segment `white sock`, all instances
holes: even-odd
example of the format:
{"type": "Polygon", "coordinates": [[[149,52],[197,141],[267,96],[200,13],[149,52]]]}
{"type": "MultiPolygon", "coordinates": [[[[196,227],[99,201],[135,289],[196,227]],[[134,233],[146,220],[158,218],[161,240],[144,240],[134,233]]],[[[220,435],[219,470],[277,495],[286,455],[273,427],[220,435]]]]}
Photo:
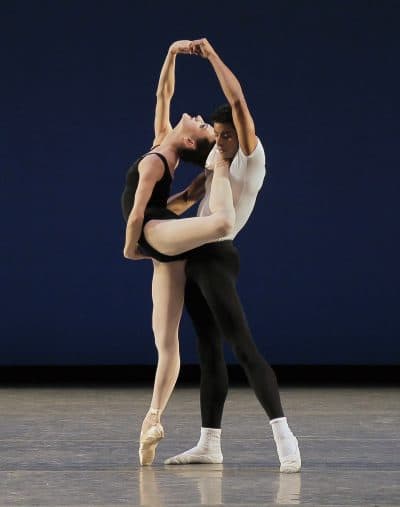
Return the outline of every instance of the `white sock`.
{"type": "Polygon", "coordinates": [[[168,464],[179,464],[202,463],[222,463],[223,459],[220,442],[221,433],[221,429],[209,428],[203,428],[202,426],[200,438],[196,446],[182,453],[168,459],[163,463],[168,464]]]}
{"type": "Polygon", "coordinates": [[[201,435],[196,447],[205,451],[212,454],[221,452],[220,437],[221,439],[221,429],[211,428],[205,428],[201,427],[201,435]]]}
{"type": "Polygon", "coordinates": [[[281,459],[287,456],[294,455],[296,451],[297,447],[297,442],[295,437],[289,427],[287,421],[287,417],[280,417],[282,418],[277,418],[270,421],[270,425],[271,425],[275,442],[278,450],[278,454],[281,459]]]}

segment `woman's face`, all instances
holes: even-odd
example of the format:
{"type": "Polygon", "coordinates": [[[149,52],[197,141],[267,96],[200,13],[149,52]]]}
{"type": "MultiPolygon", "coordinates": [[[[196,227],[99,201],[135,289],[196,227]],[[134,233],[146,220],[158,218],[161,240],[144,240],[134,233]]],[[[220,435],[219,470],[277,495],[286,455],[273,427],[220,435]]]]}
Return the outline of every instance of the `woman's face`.
{"type": "Polygon", "coordinates": [[[193,117],[186,113],[184,113],[180,121],[182,129],[184,135],[192,138],[193,140],[206,139],[211,142],[215,142],[215,136],[213,127],[210,124],[206,123],[200,115],[194,116],[193,117]]]}

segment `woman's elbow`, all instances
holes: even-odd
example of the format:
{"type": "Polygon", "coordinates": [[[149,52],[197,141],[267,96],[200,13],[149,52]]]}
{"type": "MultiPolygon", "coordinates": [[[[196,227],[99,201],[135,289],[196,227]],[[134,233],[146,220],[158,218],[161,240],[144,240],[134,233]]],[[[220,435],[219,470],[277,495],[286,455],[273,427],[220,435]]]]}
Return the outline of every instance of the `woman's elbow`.
{"type": "Polygon", "coordinates": [[[127,222],[127,226],[133,226],[142,222],[144,218],[144,213],[133,210],[129,216],[127,222]]]}
{"type": "Polygon", "coordinates": [[[134,252],[132,252],[132,249],[126,246],[125,245],[123,252],[123,254],[124,258],[132,260],[134,259],[134,252]]]}

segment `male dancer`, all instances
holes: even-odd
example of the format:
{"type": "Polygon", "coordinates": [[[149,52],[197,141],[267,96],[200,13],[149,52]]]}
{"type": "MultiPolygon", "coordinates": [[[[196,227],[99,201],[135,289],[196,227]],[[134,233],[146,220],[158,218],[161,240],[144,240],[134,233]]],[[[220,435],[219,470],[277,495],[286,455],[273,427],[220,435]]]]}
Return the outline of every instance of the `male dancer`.
{"type": "MultiPolygon", "coordinates": [[[[198,216],[210,215],[209,198],[212,175],[213,161],[217,149],[230,163],[230,178],[236,214],[236,221],[233,233],[220,241],[202,246],[188,259],[186,269],[187,281],[185,299],[186,307],[193,322],[197,334],[201,369],[200,395],[202,423],[200,440],[194,448],[166,460],[164,464],[222,463],[223,459],[220,443],[222,412],[228,389],[228,379],[221,337],[221,332],[231,345],[258,399],[269,417],[280,462],[280,472],[291,473],[300,471],[301,461],[297,439],[290,430],[282,409],[276,377],[272,369],[259,352],[253,340],[236,289],[236,281],[239,269],[239,255],[232,241],[248,220],[265,175],[265,154],[260,140],[256,137],[254,123],[239,82],[206,39],[192,41],[192,51],[210,61],[229,104],[218,109],[212,118],[216,137],[216,145],[209,155],[206,165],[209,169],[205,183],[205,195],[198,208],[198,216]]],[[[182,212],[194,203],[193,195],[200,192],[192,183],[187,192],[182,192],[170,200],[169,207],[176,212],[182,212]]],[[[196,180],[201,185],[201,177],[196,180]]]]}

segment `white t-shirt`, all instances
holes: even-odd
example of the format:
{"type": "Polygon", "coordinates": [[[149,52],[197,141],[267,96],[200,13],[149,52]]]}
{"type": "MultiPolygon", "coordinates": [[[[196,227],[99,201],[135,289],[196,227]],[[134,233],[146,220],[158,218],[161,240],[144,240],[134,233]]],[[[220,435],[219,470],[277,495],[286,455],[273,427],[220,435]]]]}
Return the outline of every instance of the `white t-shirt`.
{"type": "MultiPolygon", "coordinates": [[[[233,239],[245,225],[249,218],[254,208],[257,195],[261,187],[266,174],[264,149],[259,139],[256,147],[252,153],[248,156],[244,154],[240,147],[233,160],[230,166],[230,180],[233,197],[233,202],[236,214],[235,226],[233,232],[228,236],[220,239],[222,240],[233,239]]],[[[206,162],[206,170],[205,195],[198,207],[197,216],[207,216],[211,214],[209,207],[209,200],[213,171],[208,169],[213,167],[214,160],[216,153],[216,146],[214,146],[209,155],[206,162]]]]}

